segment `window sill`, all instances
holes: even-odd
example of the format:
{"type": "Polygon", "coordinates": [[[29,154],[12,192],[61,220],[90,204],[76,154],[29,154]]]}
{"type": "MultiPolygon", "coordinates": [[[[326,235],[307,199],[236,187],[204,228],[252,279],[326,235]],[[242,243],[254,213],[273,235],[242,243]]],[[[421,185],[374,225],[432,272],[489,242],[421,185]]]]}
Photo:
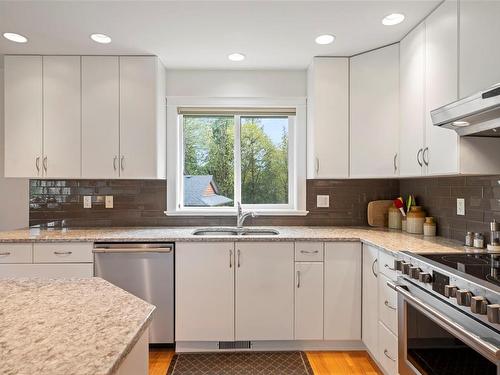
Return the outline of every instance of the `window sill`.
{"type": "MultiPolygon", "coordinates": [[[[234,210],[209,211],[203,210],[186,210],[179,211],[164,211],[165,216],[236,216],[236,211],[234,210]]],[[[250,210],[254,212],[259,216],[305,216],[310,212],[305,210],[296,210],[286,209],[282,210],[278,209],[274,210],[272,209],[250,210]]]]}

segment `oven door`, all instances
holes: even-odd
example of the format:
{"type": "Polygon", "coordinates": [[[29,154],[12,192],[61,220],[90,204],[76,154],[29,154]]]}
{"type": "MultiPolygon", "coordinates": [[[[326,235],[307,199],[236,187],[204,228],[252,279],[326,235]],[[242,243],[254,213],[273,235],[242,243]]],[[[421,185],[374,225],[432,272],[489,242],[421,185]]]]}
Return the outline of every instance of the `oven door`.
{"type": "Polygon", "coordinates": [[[398,341],[399,375],[405,375],[419,374],[426,375],[500,375],[500,335],[495,331],[423,289],[400,277],[397,284],[389,283],[387,284],[398,292],[398,341]]]}

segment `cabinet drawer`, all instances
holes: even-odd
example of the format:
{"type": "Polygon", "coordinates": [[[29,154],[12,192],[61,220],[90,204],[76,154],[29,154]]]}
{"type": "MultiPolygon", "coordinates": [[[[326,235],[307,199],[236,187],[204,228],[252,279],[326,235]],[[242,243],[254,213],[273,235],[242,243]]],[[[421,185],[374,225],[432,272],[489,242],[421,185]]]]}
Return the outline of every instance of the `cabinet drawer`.
{"type": "Polygon", "coordinates": [[[392,375],[398,375],[398,342],[397,337],[393,335],[387,327],[385,327],[383,323],[379,322],[379,348],[378,359],[380,364],[383,368],[385,374],[392,375]]]}
{"type": "Polygon", "coordinates": [[[394,268],[394,256],[386,252],[381,250],[380,252],[379,250],[379,272],[383,273],[385,275],[390,279],[392,280],[396,280],[397,278],[397,273],[395,269],[394,268]]]}
{"type": "Polygon", "coordinates": [[[387,284],[389,280],[385,275],[379,274],[378,282],[379,292],[378,304],[379,320],[383,322],[392,332],[397,335],[397,292],[390,288],[387,284]]]}
{"type": "Polygon", "coordinates": [[[88,263],[72,264],[67,264],[55,263],[53,264],[0,264],[0,278],[4,277],[5,278],[23,277],[32,278],[86,278],[93,277],[93,264],[88,263]]]}
{"type": "Polygon", "coordinates": [[[295,261],[323,261],[324,253],[324,244],[321,242],[295,242],[295,261]]]}
{"type": "Polygon", "coordinates": [[[34,263],[89,263],[93,262],[93,255],[92,251],[93,247],[92,243],[34,243],[34,263]]]}
{"type": "Polygon", "coordinates": [[[0,263],[32,263],[32,243],[9,243],[7,244],[0,244],[0,263]]]}

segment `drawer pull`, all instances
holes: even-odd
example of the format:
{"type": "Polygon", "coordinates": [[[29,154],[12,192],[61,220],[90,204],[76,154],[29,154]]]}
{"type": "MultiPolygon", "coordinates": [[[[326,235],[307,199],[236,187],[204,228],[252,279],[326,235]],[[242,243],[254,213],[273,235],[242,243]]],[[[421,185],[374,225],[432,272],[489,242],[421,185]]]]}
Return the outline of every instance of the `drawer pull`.
{"type": "Polygon", "coordinates": [[[1,254],[0,252],[0,256],[8,256],[12,254],[9,252],[2,252],[1,254]]]}
{"type": "Polygon", "coordinates": [[[385,264],[384,267],[392,271],[396,271],[396,269],[392,267],[391,267],[387,264],[385,264]]]}
{"type": "Polygon", "coordinates": [[[384,303],[385,305],[385,306],[392,310],[396,310],[396,307],[391,306],[387,300],[386,299],[384,303]]]}
{"type": "Polygon", "coordinates": [[[320,252],[317,250],[312,251],[304,250],[299,251],[303,254],[317,254],[320,252]]]}
{"type": "Polygon", "coordinates": [[[386,349],[384,349],[384,355],[391,360],[391,361],[396,362],[396,359],[393,358],[388,354],[388,350],[386,349]]]}
{"type": "Polygon", "coordinates": [[[62,251],[64,252],[58,251],[54,251],[54,254],[57,255],[70,255],[73,253],[70,251],[62,251]]]}

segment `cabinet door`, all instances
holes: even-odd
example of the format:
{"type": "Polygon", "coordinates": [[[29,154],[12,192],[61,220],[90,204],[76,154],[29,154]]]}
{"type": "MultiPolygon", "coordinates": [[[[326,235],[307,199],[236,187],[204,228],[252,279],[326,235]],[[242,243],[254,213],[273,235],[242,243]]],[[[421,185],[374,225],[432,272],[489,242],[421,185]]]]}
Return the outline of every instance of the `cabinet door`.
{"type": "Polygon", "coordinates": [[[117,56],[82,56],[82,63],[82,178],[113,178],[119,176],[118,160],[119,156],[119,62],[117,56]]]}
{"type": "Polygon", "coordinates": [[[350,58],[350,177],[364,178],[369,177],[393,177],[398,175],[397,164],[399,121],[399,44],[389,46],[350,58]]]}
{"type": "Polygon", "coordinates": [[[460,72],[459,77],[460,97],[462,98],[480,91],[500,82],[500,51],[498,37],[500,34],[500,23],[498,20],[500,13],[500,2],[496,1],[460,1],[460,72]]]}
{"type": "Polygon", "coordinates": [[[362,330],[363,334],[362,338],[363,342],[372,355],[377,358],[378,356],[378,286],[377,277],[378,269],[377,265],[378,254],[378,250],[371,246],[363,245],[362,276],[363,283],[362,284],[362,330]]]}
{"type": "Polygon", "coordinates": [[[325,303],[324,314],[324,336],[325,340],[361,340],[361,244],[356,242],[338,243],[329,243],[325,244],[325,272],[324,299],[325,303]]]}
{"type": "Polygon", "coordinates": [[[49,177],[80,178],[81,172],[81,73],[79,56],[43,56],[43,130],[44,176],[49,177]]]}
{"type": "Polygon", "coordinates": [[[42,56],[4,56],[4,62],[5,76],[4,80],[5,128],[4,132],[5,156],[5,177],[41,177],[42,137],[42,56]]]}
{"type": "Polygon", "coordinates": [[[236,248],[236,304],[235,308],[236,330],[236,340],[293,340],[294,317],[294,243],[276,243],[237,243],[236,248]]]}
{"type": "Polygon", "coordinates": [[[175,251],[175,277],[176,341],[234,341],[234,243],[215,243],[177,243],[175,251]]]}
{"type": "Polygon", "coordinates": [[[165,158],[166,130],[165,111],[166,111],[164,90],[160,90],[164,85],[163,69],[157,57],[143,56],[132,56],[128,57],[120,57],[120,176],[126,178],[165,178],[166,170],[165,158]]]}
{"type": "Polygon", "coordinates": [[[308,178],[348,178],[349,159],[349,63],[347,58],[314,58],[313,62],[308,71],[308,119],[308,178]]]}
{"type": "Polygon", "coordinates": [[[458,28],[457,1],[447,0],[426,19],[426,86],[425,90],[426,106],[425,114],[426,128],[426,145],[424,155],[426,164],[428,164],[427,174],[435,175],[458,173],[458,137],[456,132],[441,127],[433,126],[431,118],[430,111],[457,100],[458,90],[458,53],[457,49],[458,37],[458,28]]]}
{"type": "Polygon", "coordinates": [[[400,46],[400,129],[399,138],[400,142],[399,157],[400,176],[419,176],[423,174],[423,165],[422,156],[424,140],[424,82],[425,60],[425,25],[422,24],[417,27],[401,41],[400,46]]]}
{"type": "Polygon", "coordinates": [[[0,264],[0,278],[53,278],[51,279],[60,278],[88,278],[93,277],[93,263],[80,263],[64,264],[60,263],[58,264],[0,264]]]}
{"type": "Polygon", "coordinates": [[[319,340],[323,339],[323,262],[296,262],[295,268],[295,340],[319,340]]]}

